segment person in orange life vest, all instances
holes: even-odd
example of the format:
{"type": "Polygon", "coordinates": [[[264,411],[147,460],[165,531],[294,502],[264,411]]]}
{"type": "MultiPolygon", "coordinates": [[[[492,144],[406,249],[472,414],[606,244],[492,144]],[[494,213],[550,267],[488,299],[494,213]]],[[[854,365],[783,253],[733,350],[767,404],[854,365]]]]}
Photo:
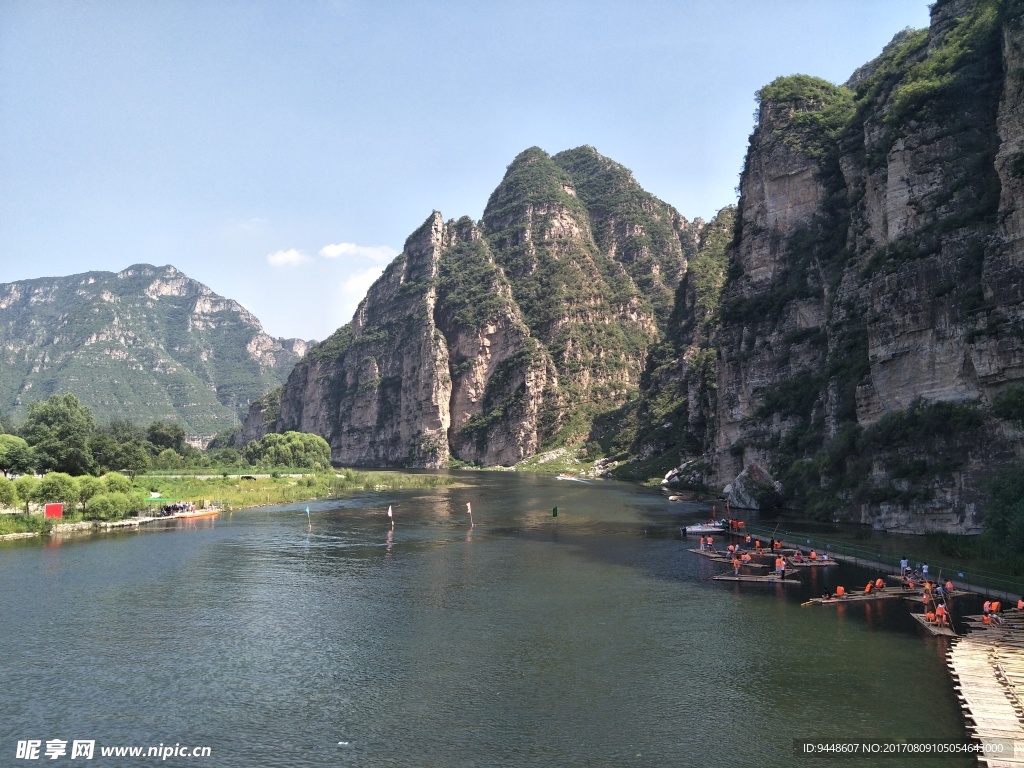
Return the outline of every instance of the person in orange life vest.
{"type": "Polygon", "coordinates": [[[816,551],[812,549],[809,554],[808,556],[811,561],[816,561],[817,557],[816,551]]]}
{"type": "Polygon", "coordinates": [[[1001,613],[1001,602],[997,601],[992,601],[990,608],[990,612],[995,615],[1001,613]]]}
{"type": "Polygon", "coordinates": [[[1022,598],[1018,600],[1017,605],[1017,609],[1020,610],[1024,610],[1024,598],[1022,598]]]}
{"type": "Polygon", "coordinates": [[[869,595],[874,587],[874,583],[869,581],[866,585],[864,589],[864,593],[869,595]]]}
{"type": "Polygon", "coordinates": [[[739,576],[740,574],[741,560],[735,557],[732,559],[732,563],[734,570],[734,575],[739,576]]]}
{"type": "Polygon", "coordinates": [[[992,624],[991,623],[991,616],[987,613],[983,615],[983,624],[988,625],[992,624]]]}
{"type": "Polygon", "coordinates": [[[845,588],[842,586],[837,586],[836,589],[835,596],[838,598],[845,597],[845,588]]]}
{"type": "Polygon", "coordinates": [[[931,611],[926,611],[925,616],[926,620],[930,623],[936,623],[936,613],[931,611]]]}
{"type": "Polygon", "coordinates": [[[880,577],[875,580],[875,589],[880,590],[884,589],[884,580],[880,577]]]}
{"type": "Polygon", "coordinates": [[[752,558],[750,554],[746,552],[744,552],[741,557],[741,561],[744,563],[748,563],[751,562],[752,558]]]}
{"type": "Polygon", "coordinates": [[[983,604],[983,614],[986,615],[990,613],[991,609],[992,602],[990,600],[986,600],[983,604]]]}
{"type": "Polygon", "coordinates": [[[951,580],[947,580],[945,584],[945,590],[947,594],[951,594],[954,590],[954,586],[951,580]]]}
{"type": "Polygon", "coordinates": [[[785,556],[780,556],[779,560],[780,562],[780,575],[781,579],[785,580],[787,563],[785,556]]]}
{"type": "Polygon", "coordinates": [[[714,551],[713,543],[713,539],[712,536],[708,535],[707,538],[707,545],[708,549],[714,551]]]}
{"type": "Polygon", "coordinates": [[[762,548],[761,543],[759,539],[755,540],[755,548],[758,554],[762,554],[762,548]]]}
{"type": "Polygon", "coordinates": [[[735,545],[731,544],[729,544],[727,548],[728,551],[730,555],[734,554],[735,550],[735,545]]]}
{"type": "Polygon", "coordinates": [[[946,625],[948,623],[946,610],[944,606],[940,604],[936,608],[935,612],[936,622],[942,625],[946,625]]]}

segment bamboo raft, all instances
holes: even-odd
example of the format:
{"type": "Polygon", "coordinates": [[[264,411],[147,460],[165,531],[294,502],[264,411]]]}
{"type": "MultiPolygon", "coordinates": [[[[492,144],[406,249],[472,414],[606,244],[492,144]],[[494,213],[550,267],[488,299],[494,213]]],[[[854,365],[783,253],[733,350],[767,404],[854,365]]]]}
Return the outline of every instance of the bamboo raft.
{"type": "MultiPolygon", "coordinates": [[[[1010,623],[1020,618],[1007,611],[1002,624],[987,626],[955,640],[947,653],[947,661],[967,724],[967,729],[972,736],[983,743],[995,740],[1013,740],[1018,744],[1024,744],[1024,628],[1018,623],[1010,623]]],[[[990,753],[979,757],[978,762],[991,768],[1024,768],[1024,754],[1000,755],[990,753]]]]}
{"type": "Polygon", "coordinates": [[[839,562],[832,560],[826,561],[805,559],[801,561],[795,561],[791,559],[788,559],[788,567],[803,568],[809,568],[824,567],[837,566],[839,562]]]}
{"type": "Polygon", "coordinates": [[[952,637],[958,637],[957,633],[950,626],[942,625],[928,621],[924,614],[912,613],[911,616],[929,632],[933,635],[952,637]]]}
{"type": "MultiPolygon", "coordinates": [[[[689,552],[705,557],[715,562],[720,562],[731,566],[732,561],[729,556],[719,552],[695,549],[688,549],[689,552]]],[[[741,567],[760,569],[767,569],[769,566],[762,564],[750,562],[743,563],[741,567]]]]}
{"type": "Polygon", "coordinates": [[[801,585],[800,579],[791,577],[783,579],[775,576],[774,574],[764,575],[745,575],[724,574],[712,577],[713,580],[720,581],[726,581],[756,583],[767,583],[789,585],[801,585]]]}
{"type": "Polygon", "coordinates": [[[826,597],[812,598],[801,605],[808,605],[815,604],[828,605],[867,602],[876,600],[897,599],[916,595],[915,590],[898,590],[891,587],[884,590],[873,590],[869,593],[859,592],[845,595],[841,597],[826,597]]]}

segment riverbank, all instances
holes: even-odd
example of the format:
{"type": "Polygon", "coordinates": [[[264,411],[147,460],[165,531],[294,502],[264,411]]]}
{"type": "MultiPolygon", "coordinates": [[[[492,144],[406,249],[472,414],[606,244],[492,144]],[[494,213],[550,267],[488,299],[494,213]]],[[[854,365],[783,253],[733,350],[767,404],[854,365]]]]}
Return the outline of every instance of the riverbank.
{"type": "MultiPolygon", "coordinates": [[[[8,524],[6,533],[0,534],[0,541],[29,538],[45,535],[136,527],[158,521],[188,517],[187,514],[160,515],[155,513],[169,503],[190,503],[199,510],[193,517],[202,516],[203,510],[213,507],[229,511],[275,505],[302,503],[323,499],[338,498],[347,493],[358,491],[374,492],[417,489],[453,488],[460,486],[457,479],[447,475],[417,474],[395,471],[360,471],[342,469],[334,472],[317,474],[277,473],[258,475],[147,475],[135,478],[133,494],[145,497],[132,516],[106,521],[76,521],[72,524],[43,520],[41,506],[31,503],[33,513],[29,515],[13,512],[1,516],[8,524]]],[[[75,518],[84,514],[76,510],[75,518]]]]}
{"type": "Polygon", "coordinates": [[[33,538],[43,536],[60,536],[72,534],[105,531],[127,528],[134,528],[153,523],[184,519],[212,518],[225,510],[217,509],[207,509],[194,512],[182,512],[156,516],[142,516],[113,521],[80,521],[72,523],[54,523],[48,531],[36,531],[18,532],[0,535],[0,541],[33,538]]]}

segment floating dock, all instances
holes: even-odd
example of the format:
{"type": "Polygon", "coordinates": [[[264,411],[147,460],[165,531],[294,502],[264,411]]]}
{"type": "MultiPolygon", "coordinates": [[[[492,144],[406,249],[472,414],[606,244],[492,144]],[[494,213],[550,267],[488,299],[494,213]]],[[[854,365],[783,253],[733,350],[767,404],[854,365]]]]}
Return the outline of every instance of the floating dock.
{"type": "Polygon", "coordinates": [[[216,517],[221,510],[217,508],[208,508],[189,512],[179,512],[158,516],[149,516],[130,518],[109,522],[99,521],[94,524],[99,530],[109,530],[123,528],[136,528],[146,524],[176,520],[190,520],[199,518],[216,517]]]}

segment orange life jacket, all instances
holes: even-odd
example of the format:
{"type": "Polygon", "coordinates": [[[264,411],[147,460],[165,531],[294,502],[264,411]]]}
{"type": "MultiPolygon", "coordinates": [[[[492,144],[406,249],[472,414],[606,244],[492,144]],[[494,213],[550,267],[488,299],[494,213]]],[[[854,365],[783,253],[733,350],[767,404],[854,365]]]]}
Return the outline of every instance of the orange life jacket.
{"type": "Polygon", "coordinates": [[[845,595],[845,590],[843,586],[837,586],[836,589],[836,593],[835,593],[837,597],[841,597],[845,595]]]}
{"type": "Polygon", "coordinates": [[[994,613],[998,613],[1001,609],[1001,602],[997,601],[991,603],[990,611],[994,613]]]}
{"type": "Polygon", "coordinates": [[[874,586],[872,582],[868,582],[865,587],[864,592],[869,594],[872,590],[874,586]]]}
{"type": "Polygon", "coordinates": [[[936,614],[930,611],[925,613],[925,615],[926,619],[930,622],[935,622],[936,618],[936,614]]]}
{"type": "Polygon", "coordinates": [[[875,587],[879,589],[880,589],[884,587],[884,581],[882,578],[878,578],[875,582],[875,587]]]}
{"type": "Polygon", "coordinates": [[[809,559],[814,560],[818,559],[817,558],[816,552],[812,549],[809,555],[809,559]]]}

